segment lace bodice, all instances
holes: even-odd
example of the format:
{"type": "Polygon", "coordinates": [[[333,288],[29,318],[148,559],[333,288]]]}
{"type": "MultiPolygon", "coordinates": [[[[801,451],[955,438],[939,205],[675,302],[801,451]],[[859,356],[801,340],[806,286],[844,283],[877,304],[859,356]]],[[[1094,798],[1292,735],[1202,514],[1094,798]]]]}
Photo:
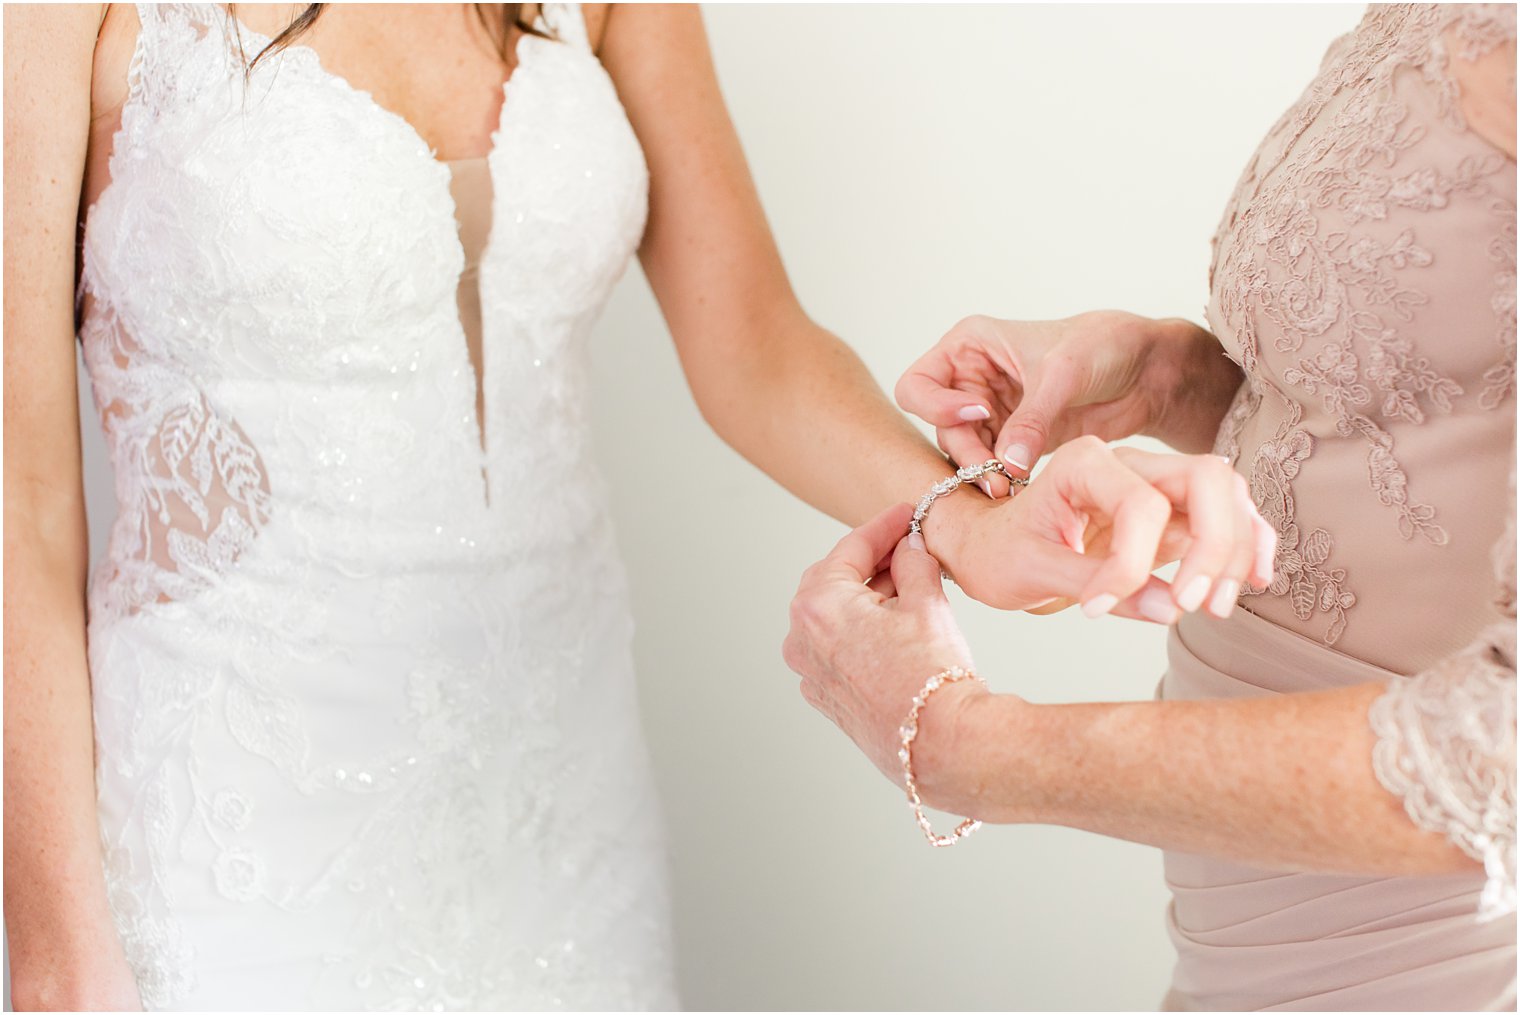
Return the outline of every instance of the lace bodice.
{"type": "Polygon", "coordinates": [[[299,42],[246,70],[245,57],[268,43],[216,5],[140,5],[141,26],[107,186],[85,221],[81,339],[115,472],[118,517],[91,587],[89,632],[102,819],[112,906],[149,1006],[545,1008],[672,1005],[659,825],[634,702],[626,592],[592,451],[586,396],[586,336],[642,235],[648,182],[641,149],[573,4],[544,10],[551,38],[523,37],[492,143],[489,239],[477,271],[483,350],[478,387],[455,297],[464,262],[449,175],[409,124],[331,73],[299,42]]]}
{"type": "Polygon", "coordinates": [[[1492,911],[1513,907],[1515,847],[1513,567],[1507,592],[1495,596],[1490,555],[1514,502],[1504,483],[1514,458],[1516,320],[1515,163],[1473,129],[1468,119],[1478,97],[1514,109],[1515,8],[1504,5],[1390,5],[1371,7],[1357,29],[1332,45],[1315,80],[1270,132],[1241,178],[1216,235],[1208,316],[1213,330],[1247,378],[1221,429],[1218,447],[1248,475],[1254,499],[1280,536],[1275,579],[1269,589],[1248,591],[1242,605],[1259,616],[1378,666],[1414,677],[1394,685],[1373,711],[1379,775],[1421,825],[1442,831],[1490,866],[1492,911]]]}

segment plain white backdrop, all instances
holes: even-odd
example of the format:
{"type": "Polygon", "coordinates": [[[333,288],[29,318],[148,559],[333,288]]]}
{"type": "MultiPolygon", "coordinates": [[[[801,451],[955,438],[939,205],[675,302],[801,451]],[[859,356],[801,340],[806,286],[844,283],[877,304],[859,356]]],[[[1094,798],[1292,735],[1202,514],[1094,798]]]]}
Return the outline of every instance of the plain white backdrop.
{"type": "MultiPolygon", "coordinates": [[[[680,970],[686,1006],[699,1009],[1154,1009],[1164,992],[1173,955],[1163,925],[1166,898],[1157,851],[1056,827],[989,828],[953,851],[932,851],[918,834],[900,796],[838,732],[803,703],[779,653],[796,576],[842,535],[842,527],[783,493],[709,433],[692,405],[657,309],[636,267],[622,283],[597,334],[595,400],[601,446],[635,594],[643,709],[671,831],[680,970]]],[[[1357,22],[1355,5],[718,6],[706,9],[719,75],[794,284],[811,314],[853,344],[885,387],[953,322],[972,312],[1041,319],[1105,306],[1202,320],[1211,233],[1255,142],[1310,80],[1328,43],[1357,22]]],[[[1163,631],[1129,621],[998,614],[951,592],[981,668],[994,687],[1042,702],[1149,698],[1164,665],[1163,631]]],[[[87,393],[83,412],[92,537],[97,553],[110,522],[111,483],[87,393]]]]}

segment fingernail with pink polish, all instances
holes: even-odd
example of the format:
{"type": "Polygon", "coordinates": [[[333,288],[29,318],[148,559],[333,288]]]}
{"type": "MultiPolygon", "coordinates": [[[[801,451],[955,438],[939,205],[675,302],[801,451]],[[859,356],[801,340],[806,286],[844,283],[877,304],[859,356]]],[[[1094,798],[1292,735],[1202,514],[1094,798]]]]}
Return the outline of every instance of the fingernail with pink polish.
{"type": "Polygon", "coordinates": [[[992,414],[986,407],[979,405],[969,405],[959,410],[958,416],[961,420],[969,422],[988,420],[992,414]]]}
{"type": "Polygon", "coordinates": [[[1028,447],[1020,444],[1010,444],[1002,451],[1002,457],[1004,461],[1024,471],[1028,471],[1031,466],[1032,453],[1028,447]]]}
{"type": "Polygon", "coordinates": [[[920,532],[911,532],[908,536],[908,544],[911,549],[923,552],[926,548],[925,540],[920,532]]]}
{"type": "Polygon", "coordinates": [[[1083,604],[1081,608],[1084,615],[1090,618],[1095,618],[1109,613],[1118,604],[1118,597],[1106,593],[1095,596],[1083,604]]]}
{"type": "Polygon", "coordinates": [[[1239,583],[1229,579],[1220,581],[1209,603],[1209,612],[1215,616],[1222,619],[1228,617],[1236,604],[1240,589],[1239,583]]]}
{"type": "Polygon", "coordinates": [[[1150,586],[1145,589],[1138,598],[1137,607],[1141,615],[1147,619],[1157,623],[1170,625],[1180,617],[1180,611],[1173,602],[1167,588],[1163,586],[1150,586]]]}

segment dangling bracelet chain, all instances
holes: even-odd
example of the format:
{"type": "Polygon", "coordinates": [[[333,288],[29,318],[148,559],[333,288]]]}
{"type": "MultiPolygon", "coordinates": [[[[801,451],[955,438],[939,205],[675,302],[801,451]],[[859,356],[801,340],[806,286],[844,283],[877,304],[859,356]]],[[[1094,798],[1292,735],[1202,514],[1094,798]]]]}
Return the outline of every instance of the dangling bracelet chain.
{"type": "Polygon", "coordinates": [[[981,821],[969,818],[965,819],[948,835],[936,835],[923,808],[914,772],[912,748],[918,734],[919,716],[930,696],[946,684],[970,679],[982,683],[981,678],[971,671],[955,666],[932,676],[912,702],[911,710],[899,731],[901,746],[898,757],[901,763],[908,802],[918,824],[931,845],[935,847],[952,846],[981,827],[981,821]]]}

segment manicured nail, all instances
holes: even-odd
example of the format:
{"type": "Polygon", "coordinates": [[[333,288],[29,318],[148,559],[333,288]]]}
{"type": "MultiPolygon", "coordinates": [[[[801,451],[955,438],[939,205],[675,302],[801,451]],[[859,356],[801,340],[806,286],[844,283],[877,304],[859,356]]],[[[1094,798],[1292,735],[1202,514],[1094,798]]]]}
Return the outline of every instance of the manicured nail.
{"type": "Polygon", "coordinates": [[[910,532],[908,539],[908,544],[911,549],[923,552],[926,548],[925,540],[920,532],[910,532]]]}
{"type": "Polygon", "coordinates": [[[1201,575],[1194,577],[1177,596],[1177,605],[1186,612],[1196,611],[1202,604],[1211,584],[1208,577],[1201,575]]]}
{"type": "Polygon", "coordinates": [[[1180,612],[1172,600],[1168,589],[1164,586],[1149,586],[1141,593],[1137,603],[1138,609],[1143,617],[1157,623],[1170,625],[1178,619],[1180,612]]]}
{"type": "Polygon", "coordinates": [[[986,479],[983,479],[977,482],[979,487],[989,498],[993,498],[993,494],[990,480],[986,479]]]}
{"type": "Polygon", "coordinates": [[[1275,562],[1274,558],[1276,541],[1273,535],[1269,534],[1259,539],[1256,548],[1256,554],[1258,561],[1266,561],[1265,572],[1263,576],[1264,580],[1262,587],[1269,585],[1272,579],[1275,562]]]}
{"type": "Polygon", "coordinates": [[[1096,596],[1084,603],[1081,608],[1084,615],[1090,618],[1095,618],[1109,613],[1118,604],[1118,598],[1113,595],[1104,593],[1096,596]]]}
{"type": "Polygon", "coordinates": [[[1215,616],[1222,619],[1228,617],[1235,606],[1240,589],[1239,583],[1230,579],[1224,579],[1219,582],[1209,604],[1209,612],[1215,616]]]}
{"type": "Polygon", "coordinates": [[[1010,444],[1003,450],[1002,457],[1004,461],[1022,470],[1026,471],[1030,470],[1032,454],[1029,448],[1020,444],[1010,444]]]}
{"type": "Polygon", "coordinates": [[[969,422],[980,421],[985,420],[990,418],[991,413],[986,407],[979,405],[971,405],[963,408],[958,412],[958,416],[961,420],[969,422]]]}

